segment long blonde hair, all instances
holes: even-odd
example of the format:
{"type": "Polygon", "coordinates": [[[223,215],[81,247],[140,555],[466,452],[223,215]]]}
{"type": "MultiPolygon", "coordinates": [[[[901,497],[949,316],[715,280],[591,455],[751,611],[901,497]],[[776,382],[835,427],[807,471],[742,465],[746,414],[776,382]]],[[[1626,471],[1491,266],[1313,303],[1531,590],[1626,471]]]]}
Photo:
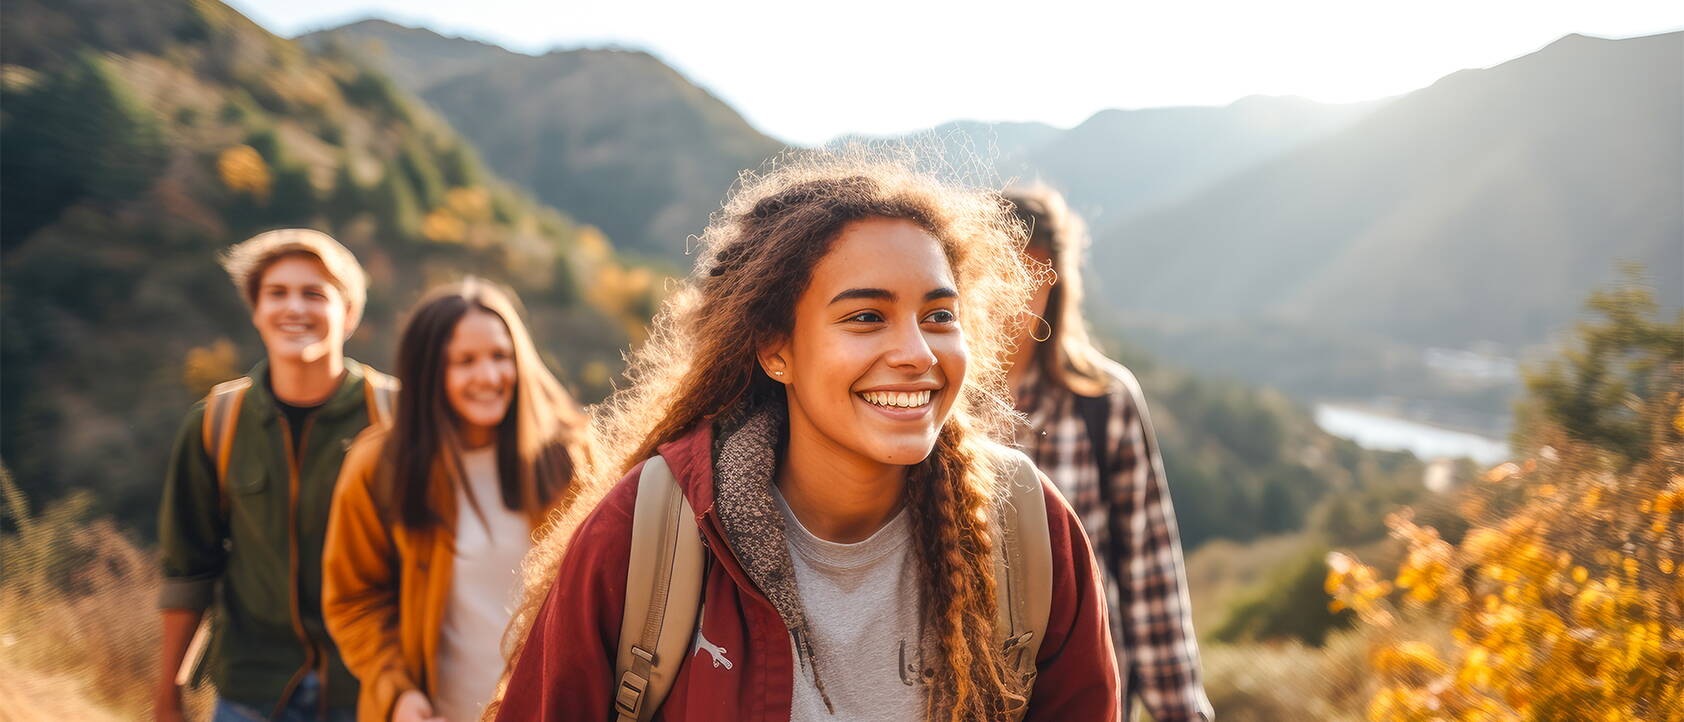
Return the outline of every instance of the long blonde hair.
{"type": "MultiPolygon", "coordinates": [[[[935,676],[926,683],[929,719],[992,719],[1026,700],[995,639],[996,584],[992,565],[989,514],[999,495],[995,457],[983,447],[990,437],[1004,438],[1014,417],[1004,384],[1013,320],[1027,301],[1033,281],[1020,259],[1025,237],[998,193],[959,187],[916,172],[912,153],[856,149],[808,152],[781,156],[762,174],[745,174],[701,237],[696,269],[670,293],[655,319],[649,340],[629,358],[628,385],[595,410],[596,435],[603,458],[585,492],[600,495],[631,467],[717,414],[762,403],[783,403],[784,387],[759,372],[754,351],[792,331],[794,307],[817,264],[846,223],[878,216],[912,221],[938,239],[953,269],[965,309],[964,328],[970,364],[954,408],[929,457],[909,469],[907,486],[922,584],[922,617],[932,631],[935,676]]],[[[510,626],[514,659],[552,582],[571,534],[590,504],[582,503],[528,557],[525,600],[510,626]]]]}
{"type": "Polygon", "coordinates": [[[1029,229],[1029,248],[1045,250],[1049,255],[1054,283],[1050,291],[1043,320],[1047,330],[1046,338],[1039,341],[1032,358],[1042,384],[1052,384],[1082,395],[1097,396],[1105,393],[1112,382],[1104,369],[1106,361],[1089,336],[1081,308],[1084,299],[1081,266],[1089,241],[1085,224],[1067,205],[1061,194],[1044,184],[1008,189],[1005,195],[1019,221],[1029,229]]]}

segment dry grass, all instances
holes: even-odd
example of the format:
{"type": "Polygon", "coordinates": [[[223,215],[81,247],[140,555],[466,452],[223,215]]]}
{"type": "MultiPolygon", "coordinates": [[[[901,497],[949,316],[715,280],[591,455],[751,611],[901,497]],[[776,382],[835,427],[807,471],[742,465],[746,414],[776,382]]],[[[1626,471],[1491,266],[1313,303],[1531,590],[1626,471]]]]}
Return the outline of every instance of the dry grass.
{"type": "Polygon", "coordinates": [[[1372,652],[1402,637],[1448,641],[1450,624],[1448,619],[1424,617],[1413,620],[1406,628],[1387,632],[1364,627],[1332,633],[1321,648],[1294,642],[1251,643],[1236,645],[1206,645],[1201,648],[1206,690],[1218,718],[1226,722],[1298,722],[1306,719],[1327,722],[1356,722],[1366,719],[1366,707],[1382,681],[1371,665],[1372,652]]]}
{"type": "MultiPolygon", "coordinates": [[[[158,589],[157,566],[153,553],[138,547],[107,520],[84,521],[88,498],[75,495],[35,516],[6,470],[0,466],[6,533],[0,537],[0,646],[0,720],[132,720],[149,718],[151,692],[158,668],[159,628],[155,604],[158,589]]],[[[188,695],[189,710],[202,717],[209,709],[210,691],[202,690],[188,695]]]]}

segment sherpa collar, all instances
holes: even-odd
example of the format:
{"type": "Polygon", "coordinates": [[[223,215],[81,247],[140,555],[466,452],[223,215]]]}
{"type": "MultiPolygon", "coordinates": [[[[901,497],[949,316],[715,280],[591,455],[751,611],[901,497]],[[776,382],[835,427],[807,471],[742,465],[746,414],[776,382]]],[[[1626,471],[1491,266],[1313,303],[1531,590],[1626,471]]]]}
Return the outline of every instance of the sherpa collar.
{"type": "Polygon", "coordinates": [[[777,467],[777,456],[787,425],[787,412],[779,403],[764,403],[755,408],[723,415],[715,421],[713,456],[715,507],[725,533],[725,538],[745,573],[775,607],[794,641],[800,660],[811,669],[813,680],[828,709],[831,705],[821,678],[818,659],[798,591],[783,518],[771,493],[777,467]]]}

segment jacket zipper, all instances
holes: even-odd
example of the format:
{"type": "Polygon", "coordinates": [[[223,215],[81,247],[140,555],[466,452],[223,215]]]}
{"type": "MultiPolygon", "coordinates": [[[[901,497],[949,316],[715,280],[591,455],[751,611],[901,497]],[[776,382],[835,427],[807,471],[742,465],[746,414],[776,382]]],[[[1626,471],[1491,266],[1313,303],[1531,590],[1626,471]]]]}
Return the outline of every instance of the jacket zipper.
{"type": "Polygon", "coordinates": [[[289,607],[295,634],[304,647],[306,656],[304,665],[293,674],[271,717],[276,718],[288,702],[305,675],[313,668],[320,666],[324,668],[324,673],[319,681],[319,707],[325,711],[328,681],[325,677],[325,664],[317,664],[325,660],[322,652],[304,627],[300,605],[300,589],[298,523],[298,498],[300,491],[299,459],[308,441],[308,436],[314,421],[314,414],[304,420],[296,450],[292,445],[290,424],[283,413],[280,418],[285,446],[289,480],[288,501],[289,607]]]}

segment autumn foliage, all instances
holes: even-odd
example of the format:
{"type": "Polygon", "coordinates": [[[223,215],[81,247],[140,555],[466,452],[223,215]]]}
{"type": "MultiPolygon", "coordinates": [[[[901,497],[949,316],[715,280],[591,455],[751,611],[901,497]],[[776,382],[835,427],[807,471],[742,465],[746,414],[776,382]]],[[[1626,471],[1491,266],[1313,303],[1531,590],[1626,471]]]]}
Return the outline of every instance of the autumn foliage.
{"type": "Polygon", "coordinates": [[[1338,608],[1352,608],[1372,630],[1370,662],[1382,684],[1367,705],[1370,720],[1684,720],[1684,406],[1684,318],[1676,325],[1648,320],[1654,309],[1646,293],[1627,290],[1594,295],[1592,305],[1606,320],[1580,329],[1583,346],[1531,379],[1533,413],[1521,436],[1529,458],[1496,466],[1461,492],[1459,511],[1473,526],[1454,546],[1403,509],[1387,518],[1391,533],[1407,550],[1395,575],[1388,576],[1346,554],[1331,553],[1326,587],[1338,608]],[[1404,619],[1439,618],[1451,626],[1443,640],[1409,639],[1404,619]],[[1571,399],[1605,400],[1601,407],[1571,399]]]}

